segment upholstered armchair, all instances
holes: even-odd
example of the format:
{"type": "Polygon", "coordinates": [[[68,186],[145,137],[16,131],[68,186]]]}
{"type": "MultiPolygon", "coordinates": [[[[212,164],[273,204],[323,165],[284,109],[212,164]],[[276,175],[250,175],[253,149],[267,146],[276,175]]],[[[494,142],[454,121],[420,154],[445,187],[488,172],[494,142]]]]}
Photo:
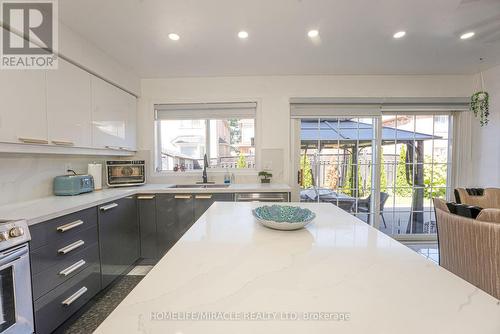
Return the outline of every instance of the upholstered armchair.
{"type": "Polygon", "coordinates": [[[500,209],[500,188],[471,189],[461,188],[455,189],[455,194],[456,202],[463,204],[477,206],[483,208],[495,208],[500,209]]]}
{"type": "Polygon", "coordinates": [[[466,218],[449,212],[445,202],[440,199],[434,199],[439,245],[439,258],[441,266],[495,297],[500,300],[500,209],[483,209],[476,219],[466,218]]]}

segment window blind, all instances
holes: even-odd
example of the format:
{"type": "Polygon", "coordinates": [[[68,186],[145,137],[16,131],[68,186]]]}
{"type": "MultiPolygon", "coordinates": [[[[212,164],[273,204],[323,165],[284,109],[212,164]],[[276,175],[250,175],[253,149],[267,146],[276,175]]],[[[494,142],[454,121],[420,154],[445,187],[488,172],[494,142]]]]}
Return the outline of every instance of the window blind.
{"type": "Polygon", "coordinates": [[[469,110],[469,99],[462,97],[447,97],[443,98],[290,98],[290,118],[325,117],[351,116],[354,117],[374,117],[382,115],[382,113],[409,112],[434,112],[438,111],[442,112],[463,111],[469,110]]]}
{"type": "Polygon", "coordinates": [[[217,119],[240,118],[255,118],[256,114],[257,102],[236,102],[234,103],[197,103],[163,104],[155,104],[155,120],[181,119],[217,119]]]}

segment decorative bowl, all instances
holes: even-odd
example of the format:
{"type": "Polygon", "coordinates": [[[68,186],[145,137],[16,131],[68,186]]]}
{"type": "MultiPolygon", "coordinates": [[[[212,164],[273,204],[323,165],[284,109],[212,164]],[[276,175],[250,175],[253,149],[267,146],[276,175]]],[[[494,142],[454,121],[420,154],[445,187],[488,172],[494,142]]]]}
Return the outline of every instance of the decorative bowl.
{"type": "Polygon", "coordinates": [[[252,210],[252,212],[257,221],[263,225],[270,228],[280,230],[296,230],[302,228],[312,221],[317,216],[311,210],[293,206],[279,205],[266,206],[258,207],[252,210]]]}

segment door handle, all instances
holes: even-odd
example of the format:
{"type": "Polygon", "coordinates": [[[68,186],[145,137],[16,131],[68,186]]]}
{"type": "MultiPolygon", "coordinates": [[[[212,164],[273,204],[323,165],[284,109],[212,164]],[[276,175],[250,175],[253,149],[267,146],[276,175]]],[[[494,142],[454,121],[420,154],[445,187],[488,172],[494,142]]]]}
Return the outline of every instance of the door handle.
{"type": "Polygon", "coordinates": [[[82,259],[77,262],[63,270],[62,270],[58,273],[63,276],[67,276],[69,275],[80,268],[86,264],[86,261],[82,259]]]}
{"type": "Polygon", "coordinates": [[[191,199],[192,196],[190,195],[175,195],[174,198],[177,199],[191,199]]]}
{"type": "Polygon", "coordinates": [[[79,240],[75,242],[60,249],[58,251],[59,254],[63,254],[63,255],[68,253],[84,245],[86,243],[82,240],[79,240]]]}
{"type": "Polygon", "coordinates": [[[155,198],[155,195],[140,195],[136,197],[138,198],[136,199],[141,200],[151,200],[155,198]]]}
{"type": "Polygon", "coordinates": [[[72,229],[77,227],[85,223],[81,220],[76,220],[76,221],[57,227],[57,231],[61,232],[65,232],[72,229]]]}
{"type": "Polygon", "coordinates": [[[22,142],[24,143],[31,144],[47,144],[49,143],[48,140],[32,138],[19,137],[18,139],[22,142]]]}
{"type": "Polygon", "coordinates": [[[72,295],[62,302],[62,305],[67,306],[69,306],[78,299],[89,290],[84,286],[72,295]]]}
{"type": "Polygon", "coordinates": [[[212,195],[197,195],[196,194],[195,199],[211,199],[212,197],[212,195]]]}
{"type": "Polygon", "coordinates": [[[74,142],[66,141],[52,140],[52,143],[59,146],[73,146],[75,145],[74,142]]]}
{"type": "Polygon", "coordinates": [[[103,211],[107,211],[114,208],[118,206],[119,205],[115,203],[111,203],[111,204],[100,207],[100,210],[103,211]]]}

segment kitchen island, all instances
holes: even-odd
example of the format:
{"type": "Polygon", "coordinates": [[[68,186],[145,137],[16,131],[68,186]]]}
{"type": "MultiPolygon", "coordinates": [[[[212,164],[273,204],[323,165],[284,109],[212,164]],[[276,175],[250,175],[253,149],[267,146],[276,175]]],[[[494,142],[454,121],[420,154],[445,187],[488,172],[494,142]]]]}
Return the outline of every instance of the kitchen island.
{"type": "Polygon", "coordinates": [[[317,218],[304,229],[290,232],[271,230],[256,223],[251,213],[252,208],[263,204],[247,203],[216,202],[188,231],[99,327],[97,333],[341,333],[500,333],[500,306],[499,301],[342,210],[330,204],[300,204],[316,212],[317,218]]]}

